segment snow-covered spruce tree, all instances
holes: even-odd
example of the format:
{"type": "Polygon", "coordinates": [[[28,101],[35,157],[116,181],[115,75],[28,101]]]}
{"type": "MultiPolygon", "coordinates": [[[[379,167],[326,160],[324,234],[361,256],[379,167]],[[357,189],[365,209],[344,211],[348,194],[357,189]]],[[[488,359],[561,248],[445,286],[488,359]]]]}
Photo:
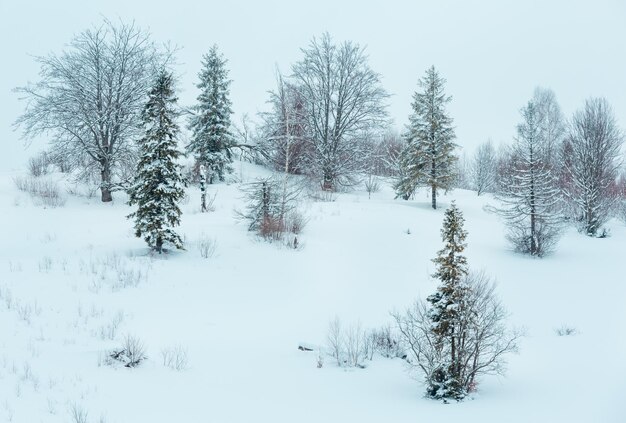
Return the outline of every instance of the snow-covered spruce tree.
{"type": "Polygon", "coordinates": [[[576,112],[572,118],[568,135],[563,148],[566,178],[566,193],[574,211],[574,217],[579,222],[581,231],[590,236],[597,236],[602,234],[601,229],[608,219],[612,208],[617,198],[614,189],[620,166],[620,151],[623,141],[623,135],[617,125],[612,109],[606,100],[601,98],[588,99],[583,109],[576,112]]]}
{"type": "Polygon", "coordinates": [[[403,346],[409,357],[409,366],[420,370],[425,376],[426,394],[430,398],[444,400],[460,400],[476,388],[478,376],[489,374],[502,374],[505,369],[505,355],[517,351],[517,342],[522,334],[518,331],[508,329],[505,324],[506,310],[495,294],[495,286],[483,273],[470,273],[463,253],[467,234],[463,227],[464,221],[461,211],[454,204],[446,211],[442,232],[444,247],[433,261],[437,264],[437,272],[433,275],[440,283],[435,294],[428,297],[426,301],[418,300],[404,314],[394,313],[403,346]]]}
{"type": "Polygon", "coordinates": [[[176,98],[173,89],[173,76],[169,73],[163,70],[156,80],[142,114],[145,136],[138,141],[140,153],[135,180],[129,190],[129,205],[137,205],[137,210],[128,216],[135,220],[135,236],[144,238],[149,247],[162,254],[164,244],[169,243],[179,249],[184,249],[181,237],[172,229],[179,225],[181,213],[178,203],[184,196],[184,188],[186,183],[181,174],[180,165],[175,162],[181,154],[177,148],[177,137],[179,129],[175,121],[177,117],[176,98]]]}
{"type": "Polygon", "coordinates": [[[462,359],[466,358],[460,354],[464,328],[460,325],[459,316],[461,311],[465,306],[465,301],[468,294],[467,289],[462,282],[468,273],[466,257],[462,254],[466,246],[465,240],[468,233],[463,229],[464,219],[460,211],[454,203],[446,210],[441,235],[444,242],[444,248],[438,252],[437,257],[433,260],[437,266],[437,270],[433,277],[439,280],[440,284],[436,293],[426,298],[432,307],[429,314],[432,325],[431,329],[436,339],[437,347],[449,353],[448,357],[443,357],[442,365],[431,374],[428,381],[427,395],[433,398],[445,398],[462,399],[466,393],[461,376],[462,359]]]}
{"type": "Polygon", "coordinates": [[[496,197],[501,201],[502,206],[492,208],[504,218],[508,228],[507,238],[517,251],[539,257],[543,256],[551,250],[557,241],[561,231],[562,218],[559,213],[560,194],[557,185],[557,179],[548,154],[549,143],[544,131],[540,113],[534,102],[530,101],[521,111],[523,121],[517,128],[518,135],[510,152],[507,165],[510,177],[502,182],[496,197]]]}
{"type": "Polygon", "coordinates": [[[444,91],[445,80],[441,77],[433,66],[427,70],[426,75],[419,80],[419,85],[424,91],[414,93],[412,107],[413,111],[409,118],[408,129],[405,136],[407,144],[401,156],[400,165],[403,169],[401,175],[395,186],[397,196],[406,199],[411,198],[417,186],[428,186],[431,190],[432,209],[436,209],[437,205],[436,200],[438,190],[450,190],[455,179],[454,165],[457,159],[453,151],[457,146],[453,141],[455,137],[452,118],[448,115],[445,105],[451,101],[451,97],[446,95],[444,91]]]}
{"type": "Polygon", "coordinates": [[[198,75],[200,80],[196,87],[202,91],[197,98],[197,104],[190,110],[194,113],[190,119],[189,127],[192,132],[191,140],[187,146],[187,152],[193,154],[198,165],[204,164],[208,173],[208,182],[213,183],[216,177],[221,181],[225,179],[225,174],[232,171],[232,151],[235,141],[231,128],[231,117],[232,111],[229,96],[230,82],[226,66],[227,62],[215,44],[203,58],[203,67],[198,75]]]}

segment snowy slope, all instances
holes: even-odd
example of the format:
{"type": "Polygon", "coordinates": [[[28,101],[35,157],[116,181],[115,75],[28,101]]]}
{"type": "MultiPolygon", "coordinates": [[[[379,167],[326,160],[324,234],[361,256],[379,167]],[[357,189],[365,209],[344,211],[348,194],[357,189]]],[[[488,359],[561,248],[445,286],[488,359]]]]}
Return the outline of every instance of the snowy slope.
{"type": "MultiPolygon", "coordinates": [[[[102,204],[95,198],[68,196],[66,206],[50,210],[33,204],[28,195],[16,189],[10,173],[0,174],[0,316],[0,420],[19,422],[72,422],[71,408],[88,412],[87,422],[253,422],[388,421],[541,422],[626,422],[625,310],[626,284],[622,275],[626,227],[612,221],[610,239],[589,239],[569,229],[552,256],[539,260],[516,255],[508,249],[499,220],[482,209],[492,199],[459,190],[442,199],[442,209],[431,211],[428,198],[420,195],[412,202],[397,201],[388,187],[368,198],[365,192],[339,194],[335,202],[308,202],[304,209],[309,221],[301,238],[304,247],[298,252],[256,240],[234,216],[233,209],[243,205],[237,184],[217,185],[216,212],[200,214],[198,190],[190,189],[190,202],[184,205],[182,230],[188,251],[150,258],[142,241],[134,238],[124,196],[118,193],[114,204],[102,204]],[[464,213],[469,233],[467,255],[471,268],[483,269],[499,281],[498,291],[511,313],[511,322],[528,330],[519,355],[511,356],[508,377],[487,377],[480,382],[479,393],[463,403],[445,405],[422,398],[423,387],[408,374],[402,360],[377,357],[364,369],[339,369],[328,356],[322,369],[316,368],[317,353],[297,351],[298,344],[324,345],[329,321],[338,315],[345,323],[360,321],[364,327],[377,327],[390,323],[390,312],[434,291],[432,258],[440,247],[439,231],[444,208],[453,198],[464,213]],[[137,369],[104,366],[104,351],[120,346],[126,334],[138,336],[145,343],[148,359],[137,369]],[[162,366],[161,349],[180,346],[188,351],[189,367],[180,373],[162,366]],[[202,233],[218,242],[214,257],[203,260],[196,245],[202,233]],[[556,336],[555,330],[564,323],[578,329],[576,336],[556,336]]],[[[237,176],[246,181],[265,171],[246,164],[238,164],[237,176]]]]}

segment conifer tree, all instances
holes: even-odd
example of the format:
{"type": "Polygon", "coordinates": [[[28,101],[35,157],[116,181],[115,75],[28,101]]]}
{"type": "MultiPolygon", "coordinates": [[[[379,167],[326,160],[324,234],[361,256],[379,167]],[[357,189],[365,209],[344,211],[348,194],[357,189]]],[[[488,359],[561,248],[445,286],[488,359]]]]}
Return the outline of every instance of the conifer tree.
{"type": "Polygon", "coordinates": [[[135,235],[143,238],[152,250],[162,253],[164,244],[169,243],[179,249],[183,249],[182,239],[172,228],[179,225],[181,213],[178,203],[184,196],[185,181],[181,175],[180,165],[175,162],[181,154],[177,148],[177,137],[179,129],[175,121],[177,116],[176,105],[177,100],[173,90],[173,76],[162,70],[149,94],[149,99],[143,110],[142,116],[145,134],[139,141],[140,157],[134,182],[129,191],[129,205],[137,205],[137,210],[128,216],[135,220],[135,235]]]}
{"type": "Polygon", "coordinates": [[[428,186],[431,190],[431,200],[433,210],[437,207],[436,199],[438,190],[447,190],[451,188],[455,178],[454,165],[457,159],[453,151],[457,146],[453,141],[455,136],[452,120],[446,110],[446,104],[451,101],[451,97],[446,95],[444,91],[445,80],[441,77],[433,66],[427,70],[425,77],[419,79],[419,86],[423,88],[423,92],[415,92],[412,106],[413,112],[409,118],[408,132],[404,135],[408,143],[400,158],[401,176],[395,186],[397,196],[406,199],[411,198],[417,186],[428,186]]]}
{"type": "Polygon", "coordinates": [[[198,103],[192,108],[193,114],[189,126],[192,132],[192,137],[186,151],[193,154],[198,164],[204,164],[208,173],[208,182],[213,183],[215,176],[222,182],[226,173],[231,171],[232,155],[231,150],[234,145],[234,136],[231,130],[231,117],[232,111],[229,91],[230,81],[226,67],[227,62],[215,44],[203,58],[203,67],[198,76],[200,80],[197,86],[201,91],[197,99],[198,103]]]}
{"type": "Polygon", "coordinates": [[[557,179],[549,156],[550,143],[543,128],[542,115],[534,101],[530,101],[522,110],[523,121],[518,127],[518,135],[513,146],[509,163],[511,178],[501,186],[497,196],[502,201],[502,207],[495,209],[505,220],[508,227],[507,237],[517,251],[540,257],[549,252],[559,237],[561,219],[558,212],[558,206],[560,195],[557,185],[557,179]]]}
{"type": "Polygon", "coordinates": [[[466,246],[465,240],[468,233],[463,229],[464,219],[461,212],[454,203],[446,210],[441,235],[445,245],[433,260],[437,266],[437,270],[433,277],[441,281],[436,293],[426,299],[431,305],[429,317],[437,348],[441,351],[441,364],[428,379],[427,395],[434,398],[443,398],[462,399],[465,395],[466,388],[462,377],[465,367],[463,349],[463,344],[465,337],[466,326],[462,316],[468,294],[468,289],[464,282],[468,272],[466,257],[462,254],[466,246]]]}

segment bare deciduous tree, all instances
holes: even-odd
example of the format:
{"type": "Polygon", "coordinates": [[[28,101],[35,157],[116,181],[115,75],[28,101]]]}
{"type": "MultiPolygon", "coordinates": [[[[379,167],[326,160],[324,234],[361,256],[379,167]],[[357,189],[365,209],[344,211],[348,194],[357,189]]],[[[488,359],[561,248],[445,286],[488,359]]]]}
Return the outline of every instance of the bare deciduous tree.
{"type": "Polygon", "coordinates": [[[53,54],[36,58],[41,68],[41,81],[16,89],[28,102],[24,113],[15,123],[22,127],[24,138],[32,138],[41,134],[52,134],[52,155],[70,159],[72,167],[81,171],[82,176],[98,173],[100,178],[101,199],[104,203],[112,200],[111,192],[128,179],[136,161],[136,151],[134,142],[141,134],[141,111],[145,103],[147,93],[159,69],[169,60],[169,56],[160,53],[150,39],[150,34],[131,23],[114,24],[106,19],[102,25],[82,32],[71,41],[68,49],[59,55],[53,54]]]}
{"type": "Polygon", "coordinates": [[[340,319],[337,317],[329,323],[328,335],[327,339],[331,354],[336,360],[338,366],[341,366],[343,358],[344,352],[344,346],[345,340],[340,319]]]}
{"type": "Polygon", "coordinates": [[[269,101],[272,111],[261,114],[263,121],[261,129],[261,135],[263,139],[263,146],[269,158],[270,164],[274,169],[293,174],[302,174],[308,171],[307,161],[311,158],[311,144],[308,135],[307,120],[304,97],[301,90],[294,81],[290,81],[277,71],[277,89],[271,92],[269,101]]]}
{"type": "Polygon", "coordinates": [[[497,158],[495,150],[491,141],[490,140],[480,145],[475,153],[473,160],[470,166],[470,173],[471,183],[477,194],[479,196],[483,193],[487,193],[494,192],[496,187],[497,175],[497,158]]]}
{"type": "Polygon", "coordinates": [[[550,89],[537,87],[534,92],[533,99],[539,118],[540,129],[544,139],[546,160],[554,168],[558,168],[558,149],[565,136],[566,128],[564,118],[554,92],[550,89]]]}
{"type": "Polygon", "coordinates": [[[353,324],[346,330],[345,337],[345,349],[347,362],[346,364],[350,367],[363,367],[362,361],[366,356],[366,336],[359,321],[358,323],[353,324]]]}
{"type": "Polygon", "coordinates": [[[623,133],[618,127],[612,110],[608,102],[601,98],[593,98],[586,101],[584,108],[576,112],[572,118],[568,134],[563,152],[568,154],[564,159],[568,183],[565,188],[574,210],[575,217],[580,223],[582,231],[591,236],[596,236],[607,219],[616,198],[613,191],[618,175],[621,162],[619,158],[620,151],[623,141],[623,133]]]}
{"type": "Polygon", "coordinates": [[[304,58],[293,66],[293,79],[300,89],[305,102],[306,114],[313,146],[308,172],[322,180],[321,185],[324,190],[333,191],[342,185],[355,183],[351,177],[359,168],[360,149],[359,134],[385,122],[387,117],[385,101],[388,95],[381,86],[379,75],[369,68],[364,49],[356,44],[348,41],[335,45],[329,34],[325,33],[319,40],[314,38],[308,48],[303,49],[304,58]]]}

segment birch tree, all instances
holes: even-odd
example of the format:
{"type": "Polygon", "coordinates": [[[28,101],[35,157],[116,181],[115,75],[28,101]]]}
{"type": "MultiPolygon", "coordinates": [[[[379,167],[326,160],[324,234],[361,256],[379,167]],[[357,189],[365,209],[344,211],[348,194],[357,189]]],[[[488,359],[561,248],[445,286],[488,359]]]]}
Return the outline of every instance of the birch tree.
{"type": "Polygon", "coordinates": [[[270,165],[276,170],[292,174],[303,174],[308,172],[309,168],[308,162],[313,158],[310,139],[308,135],[307,116],[304,97],[301,88],[277,71],[277,86],[275,90],[270,92],[269,104],[271,105],[271,111],[261,114],[263,124],[261,130],[265,150],[270,159],[270,165]]]}

